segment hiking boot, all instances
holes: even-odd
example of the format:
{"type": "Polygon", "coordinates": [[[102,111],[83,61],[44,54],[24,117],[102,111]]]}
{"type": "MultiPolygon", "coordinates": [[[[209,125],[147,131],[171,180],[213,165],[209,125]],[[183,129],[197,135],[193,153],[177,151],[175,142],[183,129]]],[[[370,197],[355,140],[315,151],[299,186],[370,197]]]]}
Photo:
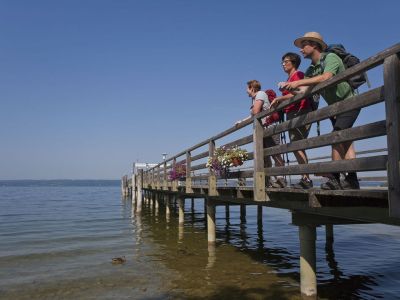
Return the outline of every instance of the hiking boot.
{"type": "Polygon", "coordinates": [[[345,179],[340,182],[342,189],[347,190],[356,189],[360,189],[360,185],[358,180],[356,177],[352,177],[346,176],[345,179]]]}
{"type": "Polygon", "coordinates": [[[271,187],[276,188],[285,188],[287,184],[286,180],[282,177],[278,177],[276,181],[271,184],[271,187]]]}
{"type": "Polygon", "coordinates": [[[342,189],[339,181],[335,178],[331,178],[325,183],[321,184],[321,189],[328,190],[340,190],[342,189]]]}
{"type": "Polygon", "coordinates": [[[292,188],[299,189],[308,189],[313,188],[313,184],[312,180],[310,180],[306,178],[301,178],[299,182],[297,184],[293,184],[292,187],[292,188]]]}

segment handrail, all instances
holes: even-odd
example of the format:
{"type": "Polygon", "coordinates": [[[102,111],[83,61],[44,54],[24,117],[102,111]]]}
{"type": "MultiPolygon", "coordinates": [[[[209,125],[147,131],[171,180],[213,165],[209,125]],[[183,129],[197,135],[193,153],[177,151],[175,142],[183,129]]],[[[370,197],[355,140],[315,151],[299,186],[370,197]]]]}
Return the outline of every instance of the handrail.
{"type": "MultiPolygon", "coordinates": [[[[335,76],[328,80],[318,84],[314,87],[303,94],[299,94],[289,99],[284,101],[274,108],[269,110],[263,111],[255,115],[254,116],[238,125],[229,128],[224,131],[219,133],[214,136],[203,141],[169,158],[167,162],[186,154],[186,152],[191,152],[196,149],[206,145],[211,141],[217,140],[253,123],[255,119],[260,119],[282,109],[287,106],[298,102],[304,98],[320,92],[323,90],[340,82],[369,70],[383,63],[385,59],[392,55],[400,52],[400,43],[398,43],[386,49],[350,68],[345,70],[344,72],[335,76]]],[[[162,162],[149,170],[150,170],[159,166],[164,163],[162,162]]]]}
{"type": "Polygon", "coordinates": [[[253,196],[255,201],[266,201],[266,193],[264,180],[266,176],[278,176],[293,174],[308,174],[325,172],[360,171],[387,170],[388,184],[388,197],[391,216],[400,217],[400,147],[400,42],[386,49],[335,76],[308,89],[303,94],[298,94],[269,110],[261,112],[249,118],[238,125],[233,126],[177,154],[149,169],[144,178],[150,185],[160,189],[168,189],[172,186],[172,191],[177,191],[177,180],[167,184],[167,171],[171,166],[166,163],[172,161],[172,167],[177,163],[186,162],[186,193],[192,193],[192,179],[208,178],[208,196],[218,196],[217,181],[218,177],[210,169],[207,176],[194,176],[193,171],[207,168],[203,160],[200,164],[192,165],[193,161],[199,160],[213,155],[217,140],[227,136],[251,124],[253,125],[253,133],[226,143],[227,146],[242,145],[253,143],[253,152],[249,152],[248,159],[253,161],[252,171],[233,171],[232,175],[238,178],[253,177],[253,196]],[[346,99],[273,126],[264,129],[260,120],[267,116],[316,93],[320,93],[325,89],[373,68],[383,63],[384,75],[384,85],[346,99]],[[318,148],[340,143],[369,139],[380,136],[387,136],[387,155],[382,155],[327,162],[299,164],[293,166],[267,167],[263,164],[268,164],[265,157],[307,149],[318,148]],[[263,143],[264,138],[333,117],[348,111],[359,109],[376,104],[384,101],[386,112],[386,119],[379,121],[371,122],[355,127],[272,147],[264,148],[263,143]],[[195,155],[191,156],[192,151],[208,145],[208,151],[204,149],[195,155]],[[179,161],[176,160],[183,156],[179,161]]]}

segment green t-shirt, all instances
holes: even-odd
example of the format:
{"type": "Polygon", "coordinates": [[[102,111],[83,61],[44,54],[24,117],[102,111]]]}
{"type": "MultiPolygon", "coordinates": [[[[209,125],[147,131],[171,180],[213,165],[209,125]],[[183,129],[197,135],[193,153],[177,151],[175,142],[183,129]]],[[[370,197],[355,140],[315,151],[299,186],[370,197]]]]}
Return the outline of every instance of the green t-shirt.
{"type": "MultiPolygon", "coordinates": [[[[324,70],[323,71],[319,60],[316,65],[311,64],[305,73],[305,78],[310,78],[319,75],[321,75],[326,72],[330,72],[334,76],[344,71],[345,69],[342,61],[336,54],[332,53],[321,53],[321,59],[324,55],[325,57],[324,65],[325,64],[324,70]]],[[[322,97],[324,98],[329,105],[348,98],[354,95],[353,91],[347,81],[343,81],[337,85],[328,88],[321,92],[322,97]]]]}

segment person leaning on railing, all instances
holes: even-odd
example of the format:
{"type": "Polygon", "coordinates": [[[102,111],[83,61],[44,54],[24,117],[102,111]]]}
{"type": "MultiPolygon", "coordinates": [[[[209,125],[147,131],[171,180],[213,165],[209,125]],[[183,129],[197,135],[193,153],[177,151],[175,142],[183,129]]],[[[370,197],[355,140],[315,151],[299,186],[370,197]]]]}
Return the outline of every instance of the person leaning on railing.
{"type": "MultiPolygon", "coordinates": [[[[301,80],[291,82],[287,82],[282,85],[283,88],[296,93],[305,91],[305,87],[313,86],[329,79],[345,70],[342,60],[335,53],[323,53],[327,46],[320,34],[316,32],[309,32],[304,35],[293,42],[299,48],[304,58],[311,59],[311,64],[305,73],[305,78],[301,80]],[[325,62],[325,66],[323,70],[319,61],[324,54],[325,62]]],[[[343,181],[340,180],[340,173],[332,173],[328,181],[320,186],[323,189],[335,190],[340,189],[359,189],[359,184],[356,172],[348,172],[343,181]]],[[[321,93],[328,105],[341,101],[354,96],[354,93],[348,82],[344,81],[334,86],[324,89],[321,93]]],[[[351,128],[359,115],[360,109],[356,109],[338,115],[332,118],[333,131],[337,131],[349,128],[351,128]]],[[[332,145],[332,160],[354,159],[356,156],[352,141],[332,145]]]]}
{"type": "MultiPolygon", "coordinates": [[[[238,125],[243,122],[249,119],[253,116],[262,111],[269,109],[270,103],[266,94],[264,91],[261,91],[261,85],[259,81],[255,80],[251,80],[247,82],[247,89],[246,91],[248,95],[252,100],[252,104],[250,108],[250,116],[249,116],[242,120],[237,121],[234,125],[238,125]]],[[[276,134],[269,137],[265,137],[263,140],[263,146],[264,148],[276,146],[280,144],[280,134],[276,134]]],[[[286,186],[286,180],[282,177],[276,177],[276,181],[271,181],[266,177],[266,187],[283,188],[286,186]]],[[[272,156],[275,162],[276,167],[280,166],[284,166],[284,161],[281,155],[277,154],[272,156]]],[[[264,167],[268,167],[269,162],[270,158],[268,156],[268,160],[264,160],[264,167]]]]}
{"type": "MultiPolygon", "coordinates": [[[[304,78],[304,73],[298,70],[301,62],[300,56],[296,53],[288,52],[282,56],[282,65],[284,72],[286,72],[288,76],[287,82],[297,81],[304,78]]],[[[286,120],[290,120],[304,114],[312,111],[310,100],[305,98],[299,102],[288,106],[283,109],[286,114],[286,120]]],[[[289,130],[289,136],[291,142],[304,139],[308,137],[311,126],[311,124],[289,130]]],[[[313,187],[313,183],[308,174],[303,174],[301,180],[296,184],[292,185],[293,188],[304,189],[308,189],[313,187]]],[[[294,95],[290,92],[286,90],[282,90],[282,96],[276,97],[271,104],[272,107],[276,107],[280,103],[285,100],[292,98],[294,95]]],[[[305,150],[300,150],[293,152],[299,164],[308,164],[308,159],[305,150]]]]}

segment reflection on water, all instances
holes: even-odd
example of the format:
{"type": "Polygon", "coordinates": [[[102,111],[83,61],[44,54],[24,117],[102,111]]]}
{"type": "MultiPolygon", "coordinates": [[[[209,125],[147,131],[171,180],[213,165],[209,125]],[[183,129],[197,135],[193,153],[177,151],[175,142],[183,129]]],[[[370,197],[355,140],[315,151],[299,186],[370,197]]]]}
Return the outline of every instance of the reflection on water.
{"type": "MultiPolygon", "coordinates": [[[[169,203],[168,210],[163,201],[157,203],[147,199],[142,204],[141,211],[137,212],[138,201],[120,199],[120,186],[47,186],[41,183],[40,187],[30,186],[0,186],[0,299],[284,299],[299,299],[299,252],[298,229],[291,224],[291,215],[287,211],[268,208],[263,208],[263,219],[257,218],[258,211],[256,206],[246,208],[246,216],[241,206],[218,206],[216,210],[217,245],[208,245],[203,199],[186,199],[184,227],[178,225],[178,210],[174,200],[169,203]],[[127,262],[121,265],[111,265],[111,257],[126,256],[127,262]]],[[[325,242],[325,227],[318,228],[317,251],[318,289],[321,299],[394,299],[398,296],[400,279],[399,272],[400,230],[394,226],[370,225],[335,226],[335,240],[334,244],[325,242]]]]}

